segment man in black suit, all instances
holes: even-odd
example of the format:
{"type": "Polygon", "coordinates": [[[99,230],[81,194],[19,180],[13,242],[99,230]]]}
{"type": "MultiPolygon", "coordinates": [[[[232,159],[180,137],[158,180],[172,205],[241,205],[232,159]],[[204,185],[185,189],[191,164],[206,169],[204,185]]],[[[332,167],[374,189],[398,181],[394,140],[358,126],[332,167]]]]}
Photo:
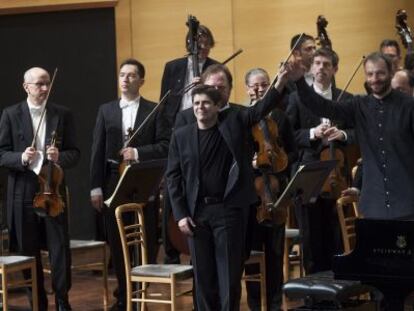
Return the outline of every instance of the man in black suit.
{"type": "MultiPolygon", "coordinates": [[[[335,206],[335,198],[325,196],[319,198],[316,203],[297,207],[296,212],[303,239],[304,264],[307,274],[331,269],[332,256],[341,250],[340,244],[339,227],[335,206]]],[[[354,143],[354,132],[351,124],[319,117],[306,107],[296,91],[289,96],[289,104],[287,108],[287,113],[295,132],[296,141],[299,151],[299,164],[320,161],[321,150],[328,150],[330,142],[335,143],[335,146],[341,150],[345,145],[354,143]]],[[[316,51],[313,57],[311,71],[314,77],[313,90],[323,96],[334,100],[338,98],[342,90],[332,87],[331,81],[338,68],[338,55],[330,49],[321,48],[316,51]]],[[[351,94],[345,92],[340,100],[351,98],[351,94]]],[[[345,169],[341,172],[345,177],[349,170],[345,169]]]]}
{"type": "Polygon", "coordinates": [[[248,109],[234,110],[227,109],[225,113],[219,113],[221,106],[221,93],[213,87],[204,85],[198,87],[192,92],[194,113],[198,122],[186,125],[174,131],[170,146],[167,179],[168,188],[175,218],[181,231],[188,236],[192,261],[195,271],[196,297],[198,310],[239,310],[241,288],[240,284],[245,250],[246,220],[249,213],[249,207],[258,200],[254,189],[251,156],[246,143],[249,128],[267,114],[280,100],[284,70],[276,87],[272,88],[265,98],[256,105],[248,109]]]}
{"type": "MultiPolygon", "coordinates": [[[[191,92],[183,92],[184,87],[194,82],[199,82],[200,77],[194,77],[193,70],[193,61],[190,54],[186,56],[167,62],[165,66],[161,84],[161,98],[170,90],[171,92],[163,109],[163,113],[170,126],[173,127],[176,117],[179,112],[192,107],[191,92]]],[[[203,25],[199,25],[198,30],[198,48],[199,72],[203,72],[211,65],[218,62],[208,57],[211,49],[216,44],[212,33],[209,28],[203,25]]],[[[163,245],[165,252],[164,263],[180,263],[179,252],[172,245],[168,235],[168,222],[171,215],[171,205],[166,191],[165,194],[162,224],[163,245]]],[[[190,52],[190,34],[187,32],[185,44],[187,52],[190,52]]]]}
{"type": "Polygon", "coordinates": [[[56,309],[61,310],[71,310],[68,298],[68,292],[71,286],[71,264],[66,211],[55,217],[48,216],[40,217],[33,207],[33,200],[35,195],[39,190],[39,182],[37,174],[45,161],[51,161],[59,165],[64,169],[74,166],[78,161],[80,153],[75,144],[74,121],[71,112],[65,107],[46,102],[47,94],[50,87],[50,77],[47,71],[38,67],[34,67],[25,72],[23,87],[28,95],[27,100],[5,109],[0,122],[0,165],[9,169],[7,199],[8,224],[10,232],[10,241],[12,250],[16,250],[23,255],[36,257],[39,310],[47,310],[48,303],[43,281],[44,281],[40,250],[46,242],[49,253],[52,272],[52,286],[55,293],[56,309]],[[56,132],[60,142],[57,146],[49,146],[52,132],[56,132]],[[34,135],[40,122],[38,134],[35,140],[35,147],[31,147],[34,135]],[[41,120],[42,109],[46,109],[46,117],[41,120]],[[47,235],[44,241],[43,231],[47,235]]]}
{"type": "MultiPolygon", "coordinates": [[[[140,89],[144,82],[145,72],[144,66],[135,59],[128,59],[120,65],[119,80],[119,87],[122,98],[105,104],[100,107],[97,118],[94,132],[91,161],[91,200],[94,208],[103,213],[107,238],[110,247],[112,259],[118,282],[117,302],[114,306],[114,310],[125,310],[126,288],[125,271],[120,238],[115,217],[115,210],[104,208],[103,200],[111,195],[119,179],[119,166],[122,161],[140,162],[153,159],[166,158],[167,154],[170,135],[170,129],[159,112],[155,113],[127,146],[123,145],[128,140],[128,134],[138,128],[155,106],[155,103],[149,101],[140,96],[140,89]]],[[[157,252],[157,236],[158,208],[156,203],[149,203],[145,211],[147,239],[148,245],[149,263],[155,263],[157,252]]]]}
{"type": "MultiPolygon", "coordinates": [[[[267,311],[276,311],[281,310],[282,300],[283,270],[283,266],[285,235],[285,224],[275,224],[271,222],[266,222],[259,224],[256,217],[257,207],[253,205],[251,219],[251,248],[256,251],[265,251],[266,277],[267,311]]],[[[254,162],[255,172],[256,178],[260,178],[264,181],[264,174],[272,178],[276,178],[279,183],[279,189],[275,190],[276,197],[280,195],[287,184],[291,164],[297,160],[297,150],[293,130],[286,114],[277,107],[272,112],[267,123],[277,128],[278,136],[269,135],[277,141],[270,141],[271,144],[278,145],[286,154],[288,159],[285,168],[280,171],[276,171],[276,168],[270,167],[268,165],[254,162]]],[[[250,99],[250,104],[253,104],[263,97],[270,84],[270,79],[268,74],[263,68],[253,68],[246,73],[245,78],[245,84],[247,93],[250,99]]],[[[246,281],[247,298],[248,304],[250,309],[256,311],[261,309],[260,290],[260,284],[256,282],[250,282],[246,281]]],[[[259,264],[251,264],[245,266],[245,271],[246,275],[259,273],[259,264]]],[[[265,201],[260,203],[264,205],[265,201]]]]}

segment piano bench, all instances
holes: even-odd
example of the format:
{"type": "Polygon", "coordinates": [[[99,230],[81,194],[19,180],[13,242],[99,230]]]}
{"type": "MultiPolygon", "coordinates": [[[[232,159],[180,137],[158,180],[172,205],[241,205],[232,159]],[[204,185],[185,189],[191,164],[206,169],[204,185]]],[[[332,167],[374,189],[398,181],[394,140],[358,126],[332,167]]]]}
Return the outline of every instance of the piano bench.
{"type": "Polygon", "coordinates": [[[359,300],[358,297],[368,293],[374,293],[375,296],[376,289],[370,286],[361,284],[359,281],[343,280],[335,280],[332,271],[325,271],[290,280],[284,284],[283,291],[287,298],[293,300],[303,299],[305,305],[294,310],[347,310],[360,311],[377,310],[378,301],[373,301],[359,300]]]}

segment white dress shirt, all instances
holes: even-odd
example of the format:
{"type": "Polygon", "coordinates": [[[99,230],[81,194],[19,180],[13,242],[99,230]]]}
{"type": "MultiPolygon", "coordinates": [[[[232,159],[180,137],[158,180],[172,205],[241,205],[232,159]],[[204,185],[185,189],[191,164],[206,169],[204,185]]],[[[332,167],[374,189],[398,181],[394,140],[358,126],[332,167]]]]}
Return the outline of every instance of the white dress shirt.
{"type": "MultiPolygon", "coordinates": [[[[28,166],[31,170],[38,175],[42,167],[45,153],[46,126],[46,112],[44,116],[40,125],[38,133],[35,141],[36,155],[33,161],[30,162],[28,166]]],[[[41,114],[46,105],[44,101],[40,106],[32,103],[28,97],[27,102],[31,117],[33,131],[33,135],[35,135],[41,118],[41,114]]],[[[23,161],[23,154],[22,156],[22,163],[23,161]]]]}

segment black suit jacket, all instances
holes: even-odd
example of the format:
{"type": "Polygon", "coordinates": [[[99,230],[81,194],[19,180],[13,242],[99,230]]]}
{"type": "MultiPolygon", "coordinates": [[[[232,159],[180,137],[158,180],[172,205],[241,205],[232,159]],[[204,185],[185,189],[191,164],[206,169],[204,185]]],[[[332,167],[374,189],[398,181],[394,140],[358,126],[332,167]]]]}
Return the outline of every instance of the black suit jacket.
{"type": "MultiPolygon", "coordinates": [[[[289,95],[289,103],[286,112],[288,116],[295,133],[295,137],[299,152],[299,162],[310,162],[319,160],[321,151],[325,147],[320,139],[314,140],[310,140],[310,129],[318,126],[321,122],[321,118],[314,113],[302,103],[298,95],[297,91],[295,91],[289,95]]],[[[355,143],[355,135],[353,127],[353,124],[346,123],[342,121],[333,120],[337,127],[345,131],[347,135],[347,139],[346,143],[340,143],[339,147],[349,144],[355,143]]],[[[341,89],[334,88],[332,92],[333,99],[335,100],[341,92],[341,89]]],[[[345,92],[341,99],[344,100],[352,98],[352,94],[345,92]]]]}
{"type": "MultiPolygon", "coordinates": [[[[161,86],[161,94],[160,99],[164,96],[168,90],[172,90],[163,108],[163,112],[167,121],[169,122],[171,128],[174,123],[176,116],[179,110],[181,103],[183,95],[181,92],[185,85],[184,86],[187,71],[188,57],[182,57],[184,58],[179,58],[166,63],[162,79],[161,86]]],[[[202,71],[203,71],[209,66],[218,62],[210,58],[207,58],[203,66],[202,71]]]]}
{"type": "MultiPolygon", "coordinates": [[[[281,95],[276,90],[272,89],[262,101],[254,106],[246,109],[227,109],[219,114],[219,120],[218,127],[233,156],[233,162],[230,169],[223,200],[226,205],[237,206],[241,208],[247,208],[258,200],[253,183],[254,177],[251,162],[251,154],[247,143],[249,131],[246,130],[255,124],[273,108],[280,100],[281,95]]],[[[168,188],[176,221],[188,216],[193,216],[197,205],[199,186],[199,154],[198,147],[197,122],[189,124],[176,129],[172,136],[168,160],[167,179],[168,188]]]]}
{"type": "MultiPolygon", "coordinates": [[[[23,206],[15,206],[13,199],[17,180],[24,179],[27,174],[35,174],[22,164],[21,156],[25,149],[31,145],[34,136],[31,118],[27,102],[23,102],[4,109],[0,122],[0,165],[9,168],[7,197],[8,225],[10,230],[15,232],[18,239],[22,239],[22,227],[24,224],[23,206]],[[15,223],[12,222],[14,212],[15,223]]],[[[46,143],[50,142],[51,132],[56,131],[60,142],[58,145],[59,153],[59,159],[58,164],[64,169],[74,166],[79,161],[80,153],[75,143],[75,132],[73,116],[69,110],[65,107],[48,103],[46,115],[46,143]]],[[[19,191],[24,192],[24,189],[18,189],[19,191]]]]}
{"type": "MultiPolygon", "coordinates": [[[[110,174],[108,162],[110,160],[117,162],[121,161],[119,152],[123,147],[122,118],[122,111],[119,105],[119,99],[102,105],[99,110],[95,126],[93,139],[90,170],[91,178],[91,189],[97,188],[101,188],[105,191],[105,185],[110,174]]],[[[167,157],[170,134],[170,128],[163,119],[163,115],[156,111],[153,115],[131,142],[130,147],[138,148],[139,161],[145,161],[153,159],[165,158],[167,157]]],[[[149,101],[141,97],[139,107],[134,125],[134,131],[138,128],[155,106],[155,103],[149,101]]]]}

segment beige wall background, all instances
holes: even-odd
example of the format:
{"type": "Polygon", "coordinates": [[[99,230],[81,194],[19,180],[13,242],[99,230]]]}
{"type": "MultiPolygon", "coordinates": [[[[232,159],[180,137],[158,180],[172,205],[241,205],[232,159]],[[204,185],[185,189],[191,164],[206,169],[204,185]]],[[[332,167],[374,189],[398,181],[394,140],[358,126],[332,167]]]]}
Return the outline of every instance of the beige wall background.
{"type": "MultiPolygon", "coordinates": [[[[146,82],[142,91],[145,97],[158,101],[163,70],[166,61],[185,55],[184,39],[187,29],[185,25],[188,14],[192,14],[211,29],[216,39],[216,45],[210,56],[221,62],[241,47],[245,51],[228,65],[234,76],[234,87],[232,100],[240,103],[246,100],[244,85],[244,73],[252,67],[263,67],[273,76],[279,63],[287,56],[291,37],[302,31],[316,36],[316,20],[318,15],[324,14],[329,23],[327,30],[336,51],[340,58],[339,70],[336,79],[338,87],[343,87],[362,56],[376,50],[381,40],[387,38],[399,39],[394,28],[396,10],[403,8],[407,10],[409,25],[414,26],[414,1],[409,0],[223,0],[88,0],[0,0],[0,14],[7,14],[100,7],[115,6],[118,63],[127,57],[134,57],[143,62],[147,70],[146,82]]],[[[361,69],[348,89],[354,93],[363,92],[363,73],[361,69]]]]}

